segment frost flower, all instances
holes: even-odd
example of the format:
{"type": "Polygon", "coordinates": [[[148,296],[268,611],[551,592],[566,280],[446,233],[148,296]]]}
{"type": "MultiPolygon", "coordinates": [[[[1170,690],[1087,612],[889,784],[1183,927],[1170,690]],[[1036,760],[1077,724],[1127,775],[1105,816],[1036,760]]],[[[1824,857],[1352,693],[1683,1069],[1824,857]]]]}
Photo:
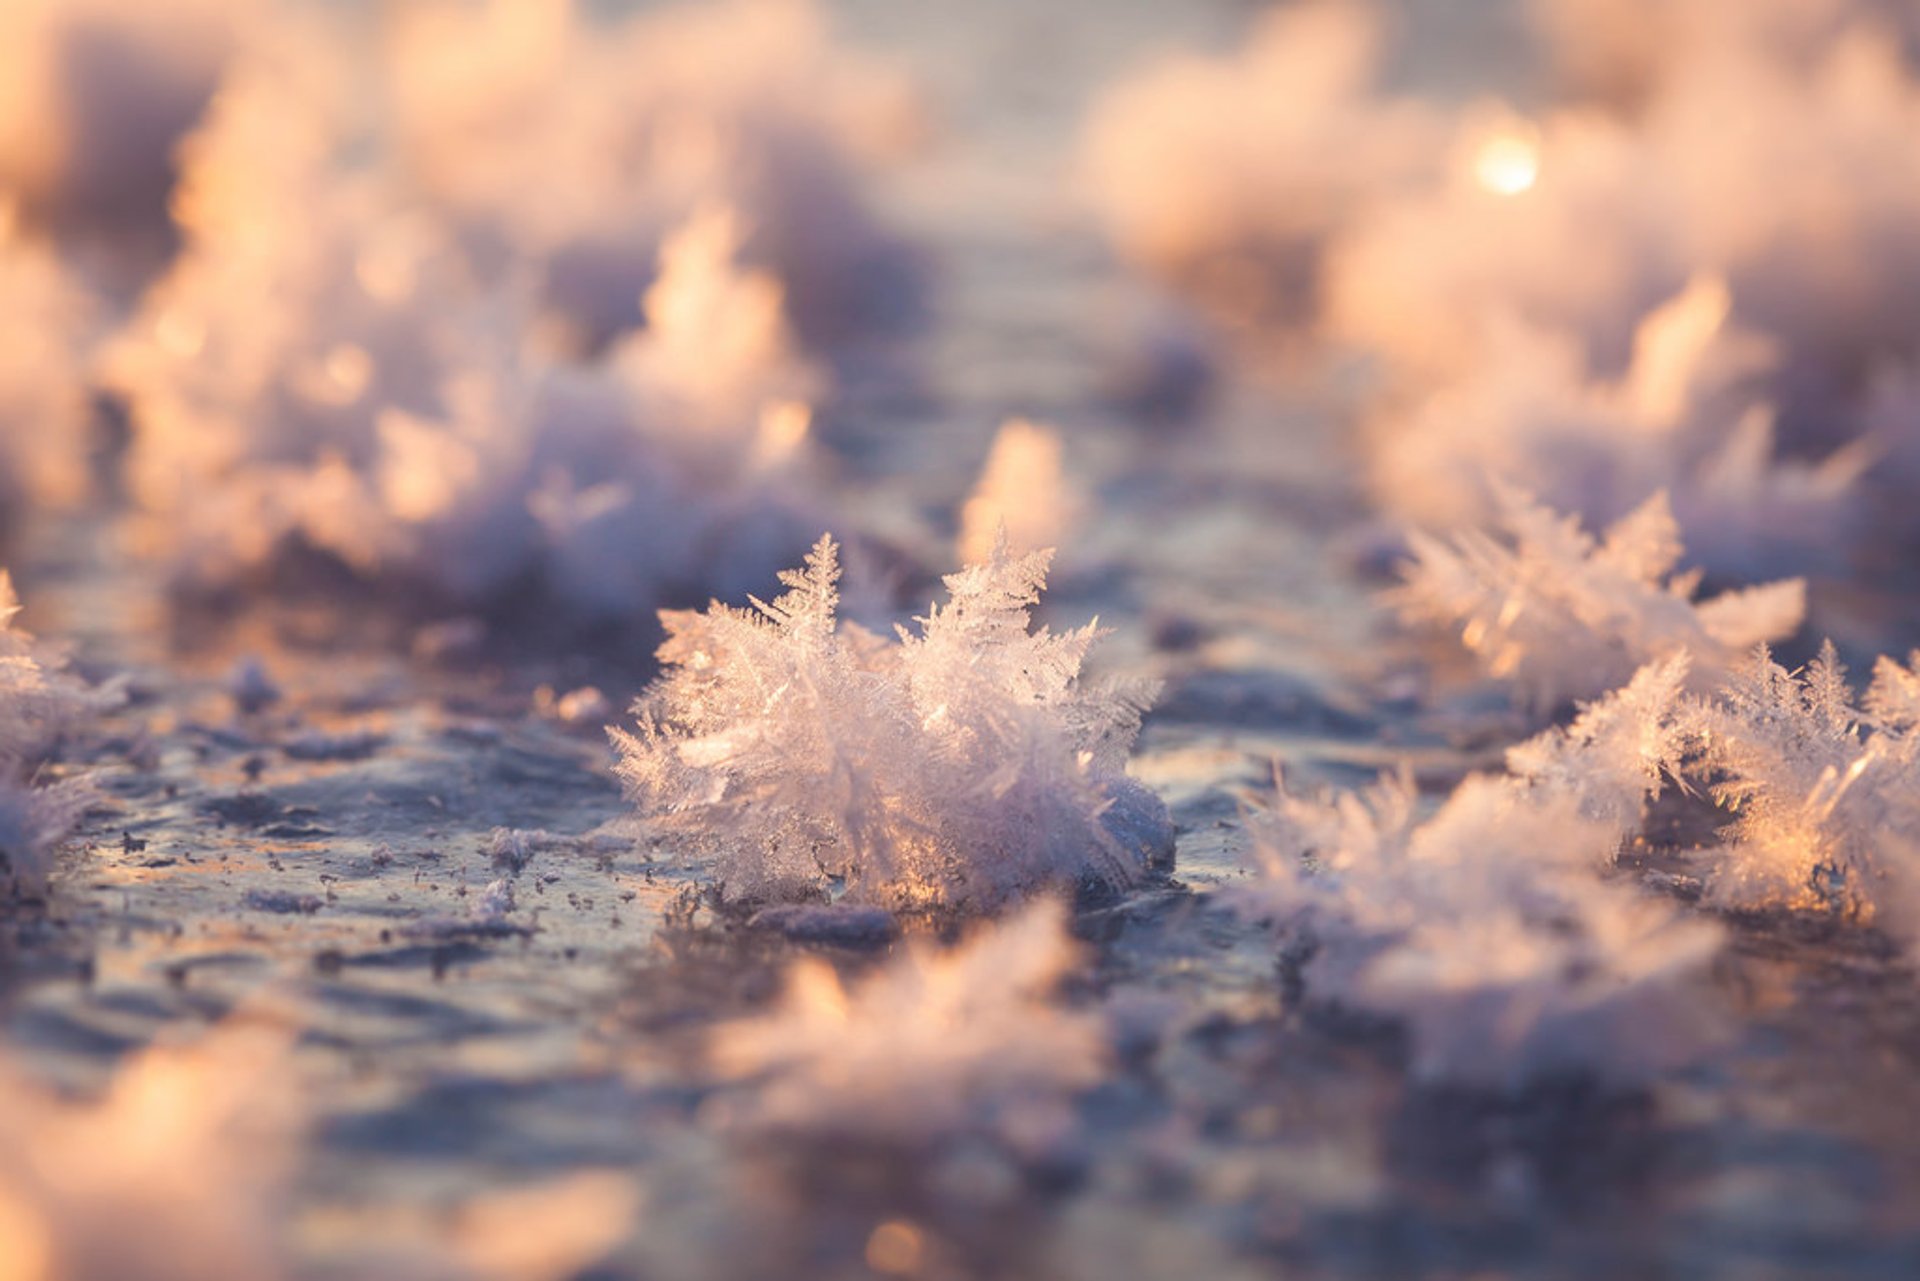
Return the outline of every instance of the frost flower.
{"type": "Polygon", "coordinates": [[[1171,824],[1160,800],[1124,775],[1125,760],[1152,690],[1128,686],[1091,688],[1079,677],[1082,660],[1101,633],[1093,625],[1061,635],[1029,629],[1051,553],[1010,556],[1005,549],[945,579],[950,598],[892,641],[837,621],[839,562],[835,543],[823,536],[801,570],[781,575],[788,591],[770,604],[662,614],[669,635],[659,654],[669,670],[636,705],[637,731],[614,731],[621,777],[644,818],[714,859],[722,894],[743,901],[806,899],[841,891],[850,900],[890,907],[985,909],[1047,886],[1126,887],[1171,850],[1171,824]]]}
{"type": "Polygon", "coordinates": [[[1698,575],[1672,573],[1684,550],[1664,494],[1657,494],[1596,539],[1567,519],[1509,488],[1500,493],[1505,540],[1476,531],[1444,539],[1416,533],[1411,539],[1414,558],[1396,600],[1408,619],[1454,628],[1490,676],[1515,682],[1531,702],[1543,709],[1594,696],[1621,683],[1645,662],[1684,653],[1691,656],[1696,688],[1710,689],[1753,646],[1792,634],[1804,614],[1804,583],[1791,579],[1695,601],[1698,575]]]}
{"type": "Polygon", "coordinates": [[[59,672],[58,664],[37,655],[32,638],[11,626],[19,607],[9,577],[0,571],[0,891],[34,892],[43,884],[51,867],[55,848],[74,827],[92,794],[85,780],[44,783],[37,773],[61,735],[98,704],[79,683],[59,672]]]}
{"type": "Polygon", "coordinates": [[[1640,822],[1645,803],[1679,761],[1676,705],[1686,663],[1677,659],[1648,667],[1626,688],[1585,709],[1573,726],[1515,749],[1507,776],[1471,776],[1424,822],[1409,780],[1388,778],[1366,791],[1309,798],[1280,793],[1251,819],[1260,873],[1238,896],[1248,908],[1291,930],[1306,946],[1305,990],[1316,999],[1367,1009],[1405,1022],[1412,1035],[1415,1074],[1486,1085],[1520,1085],[1538,1076],[1582,1070],[1629,1082],[1684,1060],[1699,1048],[1702,1029],[1690,1012],[1683,988],[1718,949],[1719,930],[1601,874],[1640,822]]]}

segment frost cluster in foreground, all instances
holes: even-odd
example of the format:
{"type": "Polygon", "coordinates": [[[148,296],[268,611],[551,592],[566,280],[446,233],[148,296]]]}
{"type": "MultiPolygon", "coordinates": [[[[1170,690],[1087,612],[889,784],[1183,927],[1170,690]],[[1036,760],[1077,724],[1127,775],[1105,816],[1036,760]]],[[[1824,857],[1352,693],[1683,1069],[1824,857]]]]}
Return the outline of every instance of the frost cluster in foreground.
{"type": "Polygon", "coordinates": [[[1261,873],[1238,894],[1246,906],[1305,940],[1305,989],[1311,998],[1369,1010],[1403,1021],[1411,1031],[1415,1074],[1505,1087],[1548,1074],[1585,1071],[1628,1082],[1658,1072],[1698,1053],[1705,1030],[1687,990],[1719,947],[1720,930],[1605,874],[1680,756],[1676,714],[1687,665],[1679,658],[1648,666],[1625,688],[1586,708],[1573,724],[1514,749],[1504,775],[1470,777],[1425,821],[1408,779],[1385,778],[1368,791],[1303,798],[1280,792],[1270,806],[1249,816],[1261,873]]]}
{"type": "Polygon", "coordinates": [[[1683,653],[1691,657],[1696,687],[1712,688],[1757,645],[1780,640],[1798,630],[1804,611],[1804,584],[1796,579],[1730,592],[1696,602],[1697,574],[1673,574],[1683,552],[1678,526],[1663,494],[1657,494],[1595,539],[1572,517],[1562,516],[1508,488],[1500,493],[1503,537],[1475,531],[1442,538],[1416,533],[1398,605],[1409,619],[1457,630],[1463,644],[1493,678],[1513,681],[1536,707],[1547,709],[1599,695],[1622,683],[1645,663],[1683,653]]]}
{"type": "Polygon", "coordinates": [[[741,901],[806,899],[832,893],[887,907],[985,909],[1047,886],[1128,886],[1171,848],[1171,825],[1162,802],[1123,773],[1151,689],[1087,686],[1079,669],[1100,632],[1093,625],[1061,635],[1030,630],[1030,614],[1044,584],[1050,552],[1010,556],[1003,544],[986,560],[945,578],[949,600],[891,640],[837,620],[839,560],[833,540],[822,537],[802,570],[781,575],[788,591],[769,604],[662,614],[669,635],[659,654],[668,670],[637,704],[638,729],[614,732],[621,777],[645,820],[713,860],[723,895],[741,901]]]}
{"type": "Polygon", "coordinates": [[[1729,907],[1831,910],[1876,924],[1908,943],[1920,938],[1920,736],[1920,652],[1906,665],[1881,657],[1863,701],[1857,704],[1831,645],[1803,672],[1788,672],[1763,650],[1714,696],[1693,706],[1687,727],[1693,743],[1692,771],[1732,817],[1723,846],[1702,859],[1710,901],[1729,907]]]}
{"type": "Polygon", "coordinates": [[[984,927],[950,951],[917,938],[880,970],[847,984],[823,959],[803,958],[789,971],[783,997],[770,1012],[719,1028],[709,1054],[721,1076],[755,1085],[740,1114],[740,1122],[765,1133],[915,1147],[979,1130],[1032,1128],[1036,1111],[1058,1112],[1076,1092],[1100,1080],[1107,1063],[1107,1041],[1100,1017],[1060,1008],[1053,997],[1077,960],[1061,904],[1050,900],[1033,904],[1009,920],[984,927]]]}
{"type": "Polygon", "coordinates": [[[0,570],[0,890],[35,892],[43,885],[52,865],[56,847],[72,830],[93,794],[85,779],[46,783],[40,772],[60,737],[97,707],[97,699],[35,646],[33,639],[12,625],[19,606],[9,577],[0,570]]]}

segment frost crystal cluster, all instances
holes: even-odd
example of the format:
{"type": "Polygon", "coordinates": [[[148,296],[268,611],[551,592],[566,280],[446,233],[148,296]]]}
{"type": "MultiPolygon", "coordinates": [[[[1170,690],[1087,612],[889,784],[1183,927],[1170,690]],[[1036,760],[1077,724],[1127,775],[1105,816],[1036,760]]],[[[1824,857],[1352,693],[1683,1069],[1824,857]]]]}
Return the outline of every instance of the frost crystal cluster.
{"type": "Polygon", "coordinates": [[[356,64],[341,15],[292,7],[246,29],[201,120],[182,143],[173,212],[182,247],[101,357],[100,379],[125,402],[133,433],[125,464],[141,542],[189,588],[217,591],[252,584],[304,551],[444,609],[488,609],[531,587],[570,619],[643,618],[664,600],[746,588],[798,555],[821,523],[809,435],[841,343],[869,332],[847,283],[879,280],[869,254],[911,256],[877,230],[857,191],[868,152],[849,137],[873,104],[903,96],[894,77],[840,68],[818,15],[800,0],[754,1],[659,13],[604,29],[566,3],[408,6],[379,29],[395,46],[376,72],[356,64]],[[395,113],[368,111],[367,78],[390,91],[395,113]]]}
{"type": "Polygon", "coordinates": [[[702,206],[665,236],[650,283],[633,297],[640,326],[594,354],[574,356],[549,341],[526,288],[486,282],[456,237],[390,168],[347,163],[356,146],[344,74],[315,43],[257,41],[235,64],[205,126],[188,140],[179,209],[187,246],[111,350],[105,369],[129,406],[135,434],[126,464],[148,546],[171,560],[184,584],[215,589],[258,576],[292,547],[321,552],[369,580],[421,588],[443,605],[478,607],[532,584],[571,615],[622,617],[649,610],[663,595],[756,582],[805,545],[803,529],[820,524],[802,495],[812,409],[826,383],[791,331],[781,281],[740,262],[748,229],[725,205],[702,206]]]}
{"type": "Polygon", "coordinates": [[[744,611],[714,602],[705,613],[669,612],[660,657],[669,670],[637,705],[638,730],[615,732],[621,776],[645,819],[714,858],[723,895],[742,901],[801,899],[833,893],[887,907],[986,909],[1046,886],[1125,886],[1140,880],[1152,858],[1172,848],[1165,806],[1123,771],[1151,689],[1089,686],[1080,677],[1081,663],[1100,633],[1093,625],[1061,635],[1029,630],[1051,553],[1010,556],[1003,545],[986,560],[945,578],[949,599],[892,641],[837,620],[839,559],[833,540],[822,537],[802,570],[781,575],[788,592],[744,611]]]}
{"type": "Polygon", "coordinates": [[[96,707],[97,699],[76,682],[59,671],[59,663],[37,653],[32,638],[12,626],[19,607],[9,576],[0,570],[0,892],[37,892],[51,869],[56,845],[69,834],[93,794],[84,779],[50,783],[41,778],[41,769],[60,737],[96,707]]]}
{"type": "Polygon", "coordinates": [[[1714,697],[1694,705],[1688,724],[1695,752],[1691,767],[1734,820],[1724,833],[1726,845],[1704,856],[1710,899],[1726,907],[1834,910],[1875,923],[1909,944],[1920,938],[1920,736],[1920,652],[1904,666],[1889,658],[1880,659],[1862,705],[1857,705],[1831,644],[1803,673],[1788,672],[1763,650],[1714,697]]]}
{"type": "Polygon", "coordinates": [[[1371,365],[1364,438],[1372,488],[1386,506],[1418,522],[1468,528],[1493,514],[1495,481],[1516,483],[1596,524],[1615,521],[1656,490],[1667,490],[1691,543],[1718,568],[1748,576],[1862,555],[1877,528],[1913,529],[1911,505],[1900,501],[1920,461],[1920,350],[1906,317],[1920,282],[1920,75],[1908,53],[1912,7],[1867,0],[1709,0],[1681,5],[1545,0],[1524,6],[1560,83],[1532,119],[1485,100],[1454,107],[1388,86],[1383,7],[1354,2],[1297,6],[1259,30],[1236,58],[1172,63],[1121,89],[1098,117],[1089,149],[1120,244],[1217,310],[1274,322],[1263,279],[1291,280],[1308,305],[1279,310],[1279,320],[1371,365]]]}
{"type": "Polygon", "coordinates": [[[1538,1076],[1582,1070],[1629,1081],[1682,1061],[1700,1048],[1697,1014],[1688,1007],[1686,988],[1719,947],[1719,929],[1602,874],[1640,824],[1645,804],[1679,762],[1678,702],[1686,674],[1684,658],[1644,668],[1625,688],[1586,708],[1571,726],[1514,749],[1505,776],[1471,776],[1424,822],[1409,780],[1388,778],[1366,791],[1302,799],[1281,791],[1270,807],[1249,816],[1262,872],[1240,895],[1249,908],[1290,929],[1306,944],[1308,997],[1377,1012],[1405,1022],[1412,1033],[1415,1071],[1423,1076],[1514,1086],[1538,1076]]]}
{"type": "Polygon", "coordinates": [[[1454,629],[1491,677],[1513,681],[1538,708],[1549,709],[1613,689],[1649,660],[1689,655],[1698,687],[1711,688],[1756,645],[1783,639],[1799,628],[1804,610],[1804,584],[1793,579],[1695,601],[1698,575],[1673,575],[1682,553],[1678,526],[1663,494],[1651,498],[1596,540],[1571,517],[1560,516],[1515,490],[1501,491],[1503,538],[1477,531],[1446,538],[1413,534],[1413,558],[1397,601],[1409,619],[1454,629]]]}
{"type": "Polygon", "coordinates": [[[1053,998],[1078,957],[1060,903],[1044,900],[1005,921],[987,926],[950,951],[917,939],[880,970],[848,984],[824,961],[808,957],[791,968],[780,1003],[765,1015],[719,1028],[710,1051],[715,1068],[725,1077],[759,1084],[740,1114],[744,1124],[766,1132],[916,1145],[1031,1118],[1036,1109],[1058,1110],[1074,1092],[1099,1081],[1106,1067],[1107,1041],[1100,1017],[1061,1009],[1053,998]]]}

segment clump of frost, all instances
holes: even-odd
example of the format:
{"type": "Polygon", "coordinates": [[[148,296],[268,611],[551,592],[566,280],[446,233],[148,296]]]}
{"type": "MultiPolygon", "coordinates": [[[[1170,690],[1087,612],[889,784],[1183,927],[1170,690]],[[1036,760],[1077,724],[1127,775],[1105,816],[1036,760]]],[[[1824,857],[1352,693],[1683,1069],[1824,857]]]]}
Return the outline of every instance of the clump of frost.
{"type": "Polygon", "coordinates": [[[19,607],[9,576],[0,570],[0,886],[14,893],[38,891],[51,869],[56,847],[73,829],[93,794],[84,778],[47,783],[40,773],[59,738],[99,706],[97,698],[60,670],[60,662],[43,654],[29,636],[12,626],[19,607]]]}
{"type": "Polygon", "coordinates": [[[10,0],[0,8],[0,189],[31,222],[61,236],[114,237],[116,245],[94,244],[108,254],[136,251],[128,263],[102,263],[115,271],[149,269],[166,248],[167,204],[175,174],[174,148],[196,122],[211,97],[243,23],[256,6],[248,0],[171,0],[163,6],[140,0],[10,0]]]}
{"type": "Polygon", "coordinates": [[[1629,366],[1616,378],[1596,375],[1571,335],[1515,322],[1489,326],[1485,359],[1404,404],[1382,406],[1369,421],[1368,475],[1374,492],[1390,509],[1410,520],[1443,529],[1474,528],[1496,515],[1500,482],[1522,483],[1550,505],[1596,523],[1618,519],[1650,492],[1667,491],[1695,553],[1724,572],[1748,571],[1831,552],[1858,518],[1857,484],[1873,453],[1860,441],[1816,462],[1775,457],[1775,412],[1751,384],[1772,363],[1768,344],[1729,328],[1731,297],[1722,280],[1701,277],[1638,323],[1629,366]]]}
{"type": "Polygon", "coordinates": [[[986,560],[1003,533],[1013,551],[1024,552],[1063,545],[1084,516],[1085,496],[1066,472],[1062,439],[1056,429],[1014,418],[999,428],[975,488],[962,507],[957,553],[962,564],[986,560]]]}
{"type": "Polygon", "coordinates": [[[1551,708],[1612,689],[1647,661],[1690,654],[1696,688],[1710,688],[1756,645],[1786,637],[1799,627],[1804,611],[1804,584],[1794,579],[1696,600],[1697,574],[1673,574],[1683,552],[1679,531],[1664,495],[1652,497],[1596,539],[1573,518],[1560,515],[1507,487],[1499,492],[1504,539],[1476,530],[1444,539],[1416,532],[1410,539],[1414,556],[1396,600],[1406,618],[1455,631],[1491,677],[1514,682],[1536,707],[1551,708]]]}
{"type": "Polygon", "coordinates": [[[812,403],[823,377],[795,348],[779,283],[738,261],[744,230],[731,210],[706,205],[663,240],[661,269],[640,300],[648,326],[587,363],[554,354],[519,289],[479,282],[458,239],[383,169],[357,162],[344,76],[320,35],[312,46],[262,42],[236,62],[205,126],[188,140],[180,209],[187,248],[151,291],[106,362],[109,381],[127,398],[134,433],[126,468],[147,544],[193,589],[220,589],[260,576],[293,548],[319,552],[371,582],[421,588],[442,608],[482,608],[531,585],[555,598],[569,617],[626,619],[652,609],[664,593],[753,582],[799,548],[816,517],[800,515],[812,403]]]}
{"type": "Polygon", "coordinates": [[[988,559],[945,578],[949,599],[892,641],[837,620],[839,552],[824,536],[801,569],[780,576],[788,591],[769,604],[662,614],[669,637],[658,653],[668,670],[636,705],[637,731],[613,730],[621,776],[643,819],[714,859],[722,894],[743,901],[807,899],[838,892],[853,901],[892,907],[986,909],[1047,886],[1127,887],[1172,847],[1165,805],[1124,775],[1126,757],[1152,690],[1133,686],[1090,687],[1079,676],[1083,659],[1100,634],[1094,625],[1061,635],[1029,630],[1051,553],[1010,556],[1003,542],[988,559]]]}
{"type": "Polygon", "coordinates": [[[1315,0],[1278,9],[1260,23],[1239,55],[1218,59],[1180,57],[1149,69],[1112,91],[1096,109],[1085,141],[1088,181],[1114,238],[1127,257],[1182,285],[1216,313],[1240,321],[1302,323],[1317,314],[1324,256],[1338,231],[1386,185],[1421,179],[1432,169],[1443,142],[1444,122],[1431,107],[1378,94],[1384,23],[1377,9],[1347,0],[1315,0]]]}
{"type": "Polygon", "coordinates": [[[0,1222],[7,1224],[8,1261],[22,1276],[70,1281],[111,1281],[134,1276],[160,1281],[266,1281],[293,1275],[288,1245],[289,1189],[300,1119],[297,1095],[284,1069],[286,1036],[252,1024],[222,1028],[191,1049],[147,1049],[119,1068],[98,1102],[74,1103],[30,1083],[12,1065],[0,1065],[7,1087],[0,1091],[0,1222]]]}
{"type": "Polygon", "coordinates": [[[893,325],[916,308],[919,269],[910,251],[882,227],[862,191],[863,172],[900,154],[917,131],[913,94],[901,76],[837,46],[818,7],[806,0],[743,0],[669,8],[610,23],[569,0],[533,4],[491,0],[481,4],[433,2],[408,6],[389,27],[388,76],[401,158],[469,240],[538,269],[541,294],[578,346],[589,350],[642,320],[634,304],[651,279],[663,237],[703,207],[717,204],[738,210],[750,232],[745,261],[777,279],[810,346],[893,325]]]}
{"type": "Polygon", "coordinates": [[[1832,910],[1881,925],[1902,940],[1920,939],[1920,845],[1913,836],[1920,813],[1920,653],[1906,665],[1881,658],[1863,703],[1857,705],[1830,644],[1804,672],[1788,672],[1762,650],[1712,698],[1695,701],[1685,725],[1695,748],[1689,767],[1733,818],[1722,847],[1704,856],[1709,900],[1724,907],[1832,910]]]}
{"type": "Polygon", "coordinates": [[[1047,900],[980,931],[948,951],[917,938],[878,971],[846,984],[826,961],[806,957],[791,967],[780,1003],[763,1015],[721,1027],[714,1035],[710,1057],[720,1076],[757,1085],[741,1105],[740,1122],[769,1134],[914,1147],[981,1131],[1032,1129],[1036,1112],[1060,1113],[1075,1093],[1101,1080],[1107,1062],[1107,1038],[1099,1016],[1060,1007],[1053,998],[1078,958],[1060,902],[1047,900]]]}
{"type": "Polygon", "coordinates": [[[1678,702],[1687,667],[1682,657],[1646,666],[1626,687],[1587,707],[1572,726],[1514,749],[1505,776],[1472,775],[1424,821],[1409,778],[1386,778],[1365,791],[1302,798],[1280,791],[1269,806],[1250,815],[1260,874],[1238,893],[1245,907],[1290,930],[1306,944],[1305,990],[1312,998],[1373,1011],[1404,1022],[1411,1034],[1417,1076],[1513,1087],[1540,1076],[1583,1071],[1630,1083],[1684,1061],[1700,1049],[1703,1029],[1685,991],[1720,945],[1718,929],[1602,874],[1641,823],[1645,805],[1680,762],[1678,702]]]}
{"type": "Polygon", "coordinates": [[[68,274],[52,251],[23,234],[12,211],[0,206],[0,326],[0,535],[16,524],[29,508],[65,507],[84,497],[89,485],[90,410],[83,356],[91,319],[91,300],[68,274]]]}

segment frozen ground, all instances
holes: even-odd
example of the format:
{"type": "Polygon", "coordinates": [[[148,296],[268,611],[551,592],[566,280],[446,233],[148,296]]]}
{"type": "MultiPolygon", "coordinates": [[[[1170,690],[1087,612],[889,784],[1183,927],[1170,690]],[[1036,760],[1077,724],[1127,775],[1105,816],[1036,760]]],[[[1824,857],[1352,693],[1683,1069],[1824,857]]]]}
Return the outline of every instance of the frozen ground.
{"type": "Polygon", "coordinates": [[[946,115],[945,144],[894,183],[904,225],[940,247],[940,315],[919,388],[876,387],[836,426],[883,520],[950,511],[964,494],[1001,416],[1020,412],[1063,424],[1070,458],[1098,482],[1092,525],[1063,554],[1049,617],[1113,626],[1105,667],[1167,680],[1132,769],[1172,805],[1180,837],[1172,880],[1075,919],[1096,960],[1079,1000],[1105,996],[1138,1016],[1135,1050],[1034,1162],[962,1155],[898,1170],[861,1151],[779,1151],[727,1136],[695,1053],[704,1028],[769,1000],[780,962],[804,949],[859,970],[889,945],[810,947],[684,908],[685,868],[601,830],[624,813],[598,714],[570,724],[553,697],[591,684],[621,708],[649,677],[646,647],[557,654],[495,646],[430,661],[319,604],[179,621],[88,516],[69,521],[19,573],[35,631],[74,640],[84,670],[131,677],[92,764],[106,792],[45,910],[7,922],[3,1037],[60,1080],[94,1082],[127,1052],[260,1003],[293,1017],[315,1125],[298,1197],[301,1248],[316,1276],[350,1271],[368,1241],[430,1230],[470,1196],[602,1168],[634,1174],[645,1206],[600,1276],[860,1276],[882,1222],[923,1232],[925,1276],[1912,1277],[1920,1267],[1920,1010],[1910,967],[1868,935],[1767,919],[1742,920],[1697,1004],[1732,1035],[1701,1067],[1648,1091],[1610,1093],[1573,1080],[1513,1098],[1416,1085],[1393,1035],[1292,1004],[1269,945],[1219,909],[1210,892],[1237,875],[1239,797],[1283,762],[1292,775],[1352,781],[1403,758],[1436,787],[1483,761],[1481,742],[1367,694],[1399,645],[1373,600],[1365,508],[1344,489],[1338,427],[1296,393],[1227,384],[1199,427],[1156,428],[1114,408],[1121,364],[1152,303],[1109,259],[1061,180],[1087,92],[1168,39],[1219,45],[1245,20],[1237,3],[901,6],[845,0],[848,30],[918,61],[946,115]],[[254,711],[237,706],[231,673],[251,656],[284,696],[254,711]],[[520,856],[495,828],[552,834],[520,856]],[[513,909],[486,911],[489,884],[511,881],[513,909]]]}

